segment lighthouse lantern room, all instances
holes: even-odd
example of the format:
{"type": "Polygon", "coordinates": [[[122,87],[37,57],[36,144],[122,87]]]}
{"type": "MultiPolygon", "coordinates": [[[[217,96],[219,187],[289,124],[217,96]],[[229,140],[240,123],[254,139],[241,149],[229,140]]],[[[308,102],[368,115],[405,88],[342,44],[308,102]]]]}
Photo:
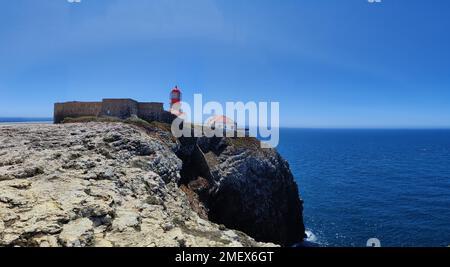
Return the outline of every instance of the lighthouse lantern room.
{"type": "Polygon", "coordinates": [[[170,94],[170,112],[175,115],[177,116],[181,116],[183,114],[181,108],[181,90],[177,87],[179,86],[175,86],[172,90],[170,94]]]}
{"type": "Polygon", "coordinates": [[[171,109],[173,108],[175,104],[177,104],[181,102],[181,92],[177,85],[172,90],[170,94],[170,103],[171,109]]]}

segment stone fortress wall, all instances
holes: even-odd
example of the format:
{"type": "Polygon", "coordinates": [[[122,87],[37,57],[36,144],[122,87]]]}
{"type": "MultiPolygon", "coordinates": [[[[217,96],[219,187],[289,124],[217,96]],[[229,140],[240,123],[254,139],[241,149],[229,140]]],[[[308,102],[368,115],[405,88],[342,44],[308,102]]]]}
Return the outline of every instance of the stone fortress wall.
{"type": "Polygon", "coordinates": [[[170,113],[164,110],[163,103],[149,102],[138,102],[132,99],[103,99],[102,102],[77,102],[55,103],[54,108],[54,123],[61,123],[66,118],[74,118],[88,116],[98,117],[103,116],[115,117],[123,119],[133,116],[136,116],[142,119],[150,121],[156,120],[157,121],[167,121],[171,119],[170,113]]]}

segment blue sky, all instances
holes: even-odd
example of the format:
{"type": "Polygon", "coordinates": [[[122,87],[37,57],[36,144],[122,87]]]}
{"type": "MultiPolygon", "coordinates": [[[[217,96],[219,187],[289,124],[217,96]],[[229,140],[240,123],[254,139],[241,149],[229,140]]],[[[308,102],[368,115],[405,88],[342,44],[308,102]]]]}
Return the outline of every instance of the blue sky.
{"type": "Polygon", "coordinates": [[[302,127],[450,127],[450,0],[384,0],[377,4],[370,4],[365,0],[144,0],[83,0],[78,4],[71,4],[64,0],[15,0],[1,2],[0,15],[0,116],[52,117],[53,102],[77,100],[97,100],[108,97],[127,97],[142,101],[156,101],[167,102],[170,89],[177,83],[183,89],[185,101],[190,102],[194,93],[202,93],[205,100],[226,101],[280,101],[281,126],[302,127]]]}

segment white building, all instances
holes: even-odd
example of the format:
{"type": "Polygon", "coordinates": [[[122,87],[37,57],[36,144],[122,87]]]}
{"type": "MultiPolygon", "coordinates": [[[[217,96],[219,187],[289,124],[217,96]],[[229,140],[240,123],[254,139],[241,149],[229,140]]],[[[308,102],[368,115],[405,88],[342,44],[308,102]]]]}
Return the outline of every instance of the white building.
{"type": "Polygon", "coordinates": [[[223,129],[227,131],[236,131],[237,129],[237,124],[231,119],[227,117],[222,115],[217,115],[219,116],[214,116],[208,119],[207,124],[210,128],[215,129],[223,129]]]}

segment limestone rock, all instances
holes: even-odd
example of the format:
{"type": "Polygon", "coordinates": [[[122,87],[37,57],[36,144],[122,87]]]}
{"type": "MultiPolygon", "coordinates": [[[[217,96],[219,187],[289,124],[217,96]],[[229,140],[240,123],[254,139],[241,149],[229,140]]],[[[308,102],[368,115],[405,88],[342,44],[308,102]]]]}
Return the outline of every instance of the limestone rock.
{"type": "MultiPolygon", "coordinates": [[[[183,165],[182,161],[176,154],[181,144],[170,138],[157,138],[165,135],[157,129],[145,131],[138,127],[120,123],[85,123],[57,125],[0,125],[0,246],[180,246],[273,246],[273,244],[259,243],[244,233],[221,226],[202,218],[192,209],[187,196],[179,187],[183,165]]],[[[214,171],[231,181],[223,183],[224,188],[233,188],[244,176],[231,177],[233,171],[243,171],[237,162],[229,168],[220,168],[214,171]]],[[[254,215],[263,214],[261,222],[267,221],[263,206],[255,207],[254,215]]],[[[269,186],[276,186],[276,182],[262,187],[258,196],[265,197],[269,186]]],[[[280,209],[285,210],[289,205],[281,201],[280,209]]],[[[247,188],[250,182],[240,181],[247,188]]],[[[247,168],[261,167],[255,163],[247,168]]],[[[276,159],[267,163],[277,164],[276,159]]],[[[279,177],[284,176],[281,170],[279,177]]]]}
{"type": "Polygon", "coordinates": [[[77,247],[88,246],[92,242],[94,230],[93,232],[93,224],[91,220],[87,218],[81,218],[70,222],[64,226],[62,231],[59,237],[60,243],[65,246],[72,247],[77,247]]]}
{"type": "Polygon", "coordinates": [[[209,168],[210,184],[207,193],[203,196],[208,207],[209,218],[215,222],[223,224],[232,229],[238,229],[248,234],[259,241],[276,243],[281,245],[290,246],[300,242],[306,237],[302,214],[303,207],[296,184],[287,162],[273,149],[262,149],[259,141],[252,137],[240,138],[210,138],[202,137],[197,141],[209,168]]]}

